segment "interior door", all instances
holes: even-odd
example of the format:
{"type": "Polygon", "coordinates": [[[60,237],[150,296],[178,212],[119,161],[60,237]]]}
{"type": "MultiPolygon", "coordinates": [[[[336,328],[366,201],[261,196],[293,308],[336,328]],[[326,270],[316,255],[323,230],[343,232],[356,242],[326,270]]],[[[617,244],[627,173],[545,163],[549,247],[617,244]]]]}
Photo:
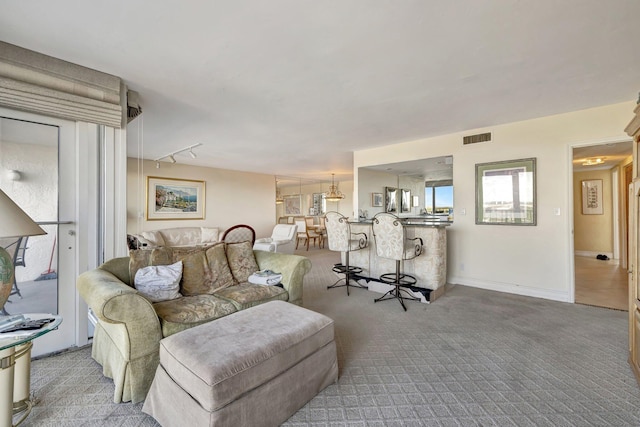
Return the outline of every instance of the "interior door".
{"type": "MultiPolygon", "coordinates": [[[[64,320],[58,329],[34,341],[33,355],[46,354],[76,345],[77,307],[75,285],[76,257],[77,246],[76,241],[76,123],[68,121],[0,108],[0,171],[13,171],[3,174],[0,180],[0,187],[35,221],[48,233],[43,236],[33,236],[21,239],[27,241],[26,248],[22,254],[22,263],[17,263],[15,269],[16,283],[5,309],[11,314],[38,313],[49,313],[60,314],[64,320]]],[[[11,253],[17,249],[17,243],[3,242],[11,253]]]]}

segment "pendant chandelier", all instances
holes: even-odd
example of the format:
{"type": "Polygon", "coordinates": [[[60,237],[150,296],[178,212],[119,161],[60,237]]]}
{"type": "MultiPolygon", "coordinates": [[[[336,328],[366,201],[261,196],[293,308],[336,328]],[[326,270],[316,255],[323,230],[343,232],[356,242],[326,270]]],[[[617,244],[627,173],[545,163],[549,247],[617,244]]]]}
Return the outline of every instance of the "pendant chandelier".
{"type": "Polygon", "coordinates": [[[325,200],[335,202],[339,201],[343,199],[344,199],[345,195],[337,189],[337,187],[334,182],[334,175],[336,174],[332,174],[332,183],[328,191],[324,194],[325,198],[325,200]]]}
{"type": "Polygon", "coordinates": [[[276,182],[276,197],[275,202],[276,204],[280,204],[284,203],[284,200],[280,192],[280,191],[277,186],[277,179],[276,182]]]}

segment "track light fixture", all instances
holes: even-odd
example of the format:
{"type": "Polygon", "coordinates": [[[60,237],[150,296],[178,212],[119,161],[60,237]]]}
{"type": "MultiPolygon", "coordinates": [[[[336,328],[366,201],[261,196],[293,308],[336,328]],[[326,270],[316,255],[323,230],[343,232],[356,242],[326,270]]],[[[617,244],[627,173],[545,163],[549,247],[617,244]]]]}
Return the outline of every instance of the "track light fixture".
{"type": "Polygon", "coordinates": [[[196,153],[192,151],[194,148],[202,145],[202,143],[197,143],[173,152],[167,154],[157,158],[153,160],[156,162],[156,168],[160,167],[159,160],[167,159],[171,163],[176,163],[177,161],[175,155],[186,152],[188,152],[191,158],[196,159],[197,157],[196,153]]]}

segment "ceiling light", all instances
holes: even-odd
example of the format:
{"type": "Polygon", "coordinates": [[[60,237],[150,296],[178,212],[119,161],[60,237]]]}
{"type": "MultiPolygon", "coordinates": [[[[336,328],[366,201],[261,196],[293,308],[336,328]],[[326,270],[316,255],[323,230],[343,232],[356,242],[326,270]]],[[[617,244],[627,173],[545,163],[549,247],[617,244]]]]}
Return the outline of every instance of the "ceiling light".
{"type": "Polygon", "coordinates": [[[334,183],[334,175],[336,174],[332,174],[332,183],[329,189],[330,190],[325,193],[325,199],[328,201],[334,201],[336,202],[341,200],[345,198],[345,195],[337,189],[337,187],[334,183]]]}
{"type": "Polygon", "coordinates": [[[585,159],[585,161],[581,164],[584,166],[590,166],[599,165],[604,163],[606,158],[604,157],[594,157],[596,158],[591,158],[585,159]]]}
{"type": "Polygon", "coordinates": [[[194,148],[202,145],[202,143],[197,143],[175,151],[155,159],[154,160],[157,164],[156,168],[159,168],[159,161],[164,159],[168,159],[172,163],[177,163],[175,156],[177,154],[183,153],[188,151],[191,158],[196,159],[197,157],[196,153],[192,151],[194,148]]]}

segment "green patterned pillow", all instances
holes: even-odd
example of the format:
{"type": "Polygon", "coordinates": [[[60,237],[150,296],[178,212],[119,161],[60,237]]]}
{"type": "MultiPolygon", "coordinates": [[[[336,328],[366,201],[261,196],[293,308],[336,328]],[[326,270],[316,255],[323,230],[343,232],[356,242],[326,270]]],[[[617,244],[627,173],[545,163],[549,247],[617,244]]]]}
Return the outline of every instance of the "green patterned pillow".
{"type": "Polygon", "coordinates": [[[244,241],[246,242],[232,243],[226,243],[226,254],[229,266],[235,280],[239,283],[246,283],[249,276],[259,270],[259,268],[254,255],[252,245],[250,241],[244,241]]]}
{"type": "Polygon", "coordinates": [[[235,285],[234,278],[230,269],[225,251],[225,244],[222,242],[210,247],[206,250],[206,255],[211,273],[212,284],[210,294],[220,289],[235,285]]]}
{"type": "Polygon", "coordinates": [[[211,286],[212,280],[211,271],[203,248],[195,247],[186,247],[176,248],[172,248],[173,256],[173,262],[183,261],[183,270],[182,279],[180,285],[180,293],[185,296],[206,294],[211,292],[211,286]]]}

